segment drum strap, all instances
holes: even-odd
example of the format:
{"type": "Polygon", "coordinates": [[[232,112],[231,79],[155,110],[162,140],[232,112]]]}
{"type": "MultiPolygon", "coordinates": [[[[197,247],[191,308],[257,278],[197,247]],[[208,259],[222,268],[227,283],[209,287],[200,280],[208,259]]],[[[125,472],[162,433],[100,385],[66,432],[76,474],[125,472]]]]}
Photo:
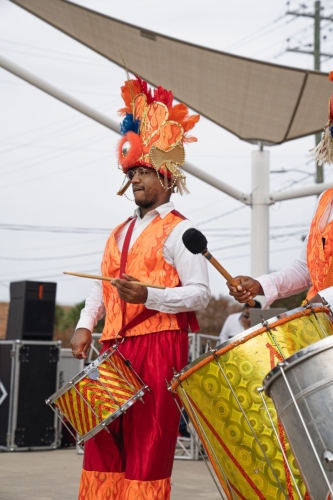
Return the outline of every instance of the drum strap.
{"type": "MultiPolygon", "coordinates": [[[[122,329],[118,332],[118,336],[122,336],[127,330],[134,327],[158,313],[158,311],[154,310],[149,310],[146,308],[139,314],[128,323],[124,326],[125,319],[125,315],[126,305],[125,301],[121,300],[122,320],[122,329]]],[[[136,220],[134,217],[130,224],[125,237],[122,251],[121,256],[119,277],[122,278],[123,273],[125,272],[126,266],[127,257],[129,249],[130,242],[136,220]]]]}

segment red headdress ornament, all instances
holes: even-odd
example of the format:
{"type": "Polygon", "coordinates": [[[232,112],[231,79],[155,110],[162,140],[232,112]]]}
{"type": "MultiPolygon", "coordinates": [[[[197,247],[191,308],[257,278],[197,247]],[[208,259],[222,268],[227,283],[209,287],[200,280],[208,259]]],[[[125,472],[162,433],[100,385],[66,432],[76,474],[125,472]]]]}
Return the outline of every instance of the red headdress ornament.
{"type": "MultiPolygon", "coordinates": [[[[199,115],[190,116],[186,105],[181,103],[173,106],[173,95],[171,91],[166,90],[160,86],[153,90],[149,88],[147,82],[137,77],[132,80],[127,80],[121,88],[121,94],[126,107],[119,109],[119,114],[124,117],[120,131],[123,136],[119,142],[118,149],[118,161],[124,173],[134,166],[143,166],[154,169],[159,173],[172,179],[172,186],[176,186],[181,194],[187,191],[184,175],[180,168],[185,163],[185,156],[184,143],[198,141],[195,137],[189,136],[188,133],[200,119],[199,115]]],[[[120,190],[119,194],[123,194],[124,190],[120,190]]]]}

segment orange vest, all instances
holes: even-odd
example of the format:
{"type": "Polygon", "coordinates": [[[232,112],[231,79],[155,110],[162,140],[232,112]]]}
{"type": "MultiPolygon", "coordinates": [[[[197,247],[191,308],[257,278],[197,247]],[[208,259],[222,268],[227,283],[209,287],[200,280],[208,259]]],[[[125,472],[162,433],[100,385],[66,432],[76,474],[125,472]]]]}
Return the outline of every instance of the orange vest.
{"type": "MultiPolygon", "coordinates": [[[[157,215],[138,237],[128,252],[125,273],[134,277],[141,281],[148,282],[173,288],[180,284],[180,280],[176,270],[173,266],[165,261],[162,250],[166,239],[173,229],[184,218],[174,211],[163,218],[157,215]]],[[[102,334],[101,341],[114,338],[124,325],[126,325],[146,309],[143,304],[137,304],[125,303],[124,321],[121,306],[121,302],[116,289],[110,283],[103,281],[103,293],[106,312],[105,326],[102,334]]],[[[186,314],[172,314],[157,312],[155,315],[135,326],[126,330],[125,336],[135,336],[168,330],[177,330],[181,328],[187,329],[188,323],[184,321],[186,314]]],[[[119,229],[125,225],[127,221],[113,230],[107,242],[102,261],[102,275],[115,278],[119,277],[121,253],[116,244],[115,235],[119,229]]]]}
{"type": "Polygon", "coordinates": [[[312,285],[307,296],[308,301],[320,291],[329,286],[333,285],[330,269],[332,263],[333,247],[333,220],[326,225],[322,232],[320,229],[320,222],[325,213],[326,209],[333,203],[333,187],[324,192],[320,200],[310,228],[307,247],[307,263],[312,285]]]}

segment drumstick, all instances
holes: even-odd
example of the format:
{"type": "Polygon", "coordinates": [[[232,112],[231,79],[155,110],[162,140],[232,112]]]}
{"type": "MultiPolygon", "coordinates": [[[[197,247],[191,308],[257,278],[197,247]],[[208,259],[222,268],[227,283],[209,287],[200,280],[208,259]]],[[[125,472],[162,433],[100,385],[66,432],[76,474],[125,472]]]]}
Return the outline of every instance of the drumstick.
{"type": "Polygon", "coordinates": [[[125,185],[121,188],[119,190],[117,193],[117,195],[122,196],[126,191],[131,184],[131,181],[127,181],[125,185]]]}
{"type": "MultiPolygon", "coordinates": [[[[238,283],[237,282],[212,255],[207,248],[208,242],[206,238],[203,233],[198,230],[194,228],[190,228],[183,233],[182,239],[185,246],[191,253],[196,254],[201,253],[219,272],[232,286],[237,287],[238,283]]],[[[251,299],[248,303],[251,307],[255,305],[255,301],[251,299]]]]}
{"type": "MultiPolygon", "coordinates": [[[[94,275],[82,273],[68,272],[63,272],[63,274],[71,275],[79,277],[108,281],[112,283],[115,281],[115,278],[108,277],[104,276],[94,275]]],[[[161,289],[165,289],[167,287],[154,284],[137,281],[130,281],[133,283],[142,286],[153,288],[161,289]]]]}

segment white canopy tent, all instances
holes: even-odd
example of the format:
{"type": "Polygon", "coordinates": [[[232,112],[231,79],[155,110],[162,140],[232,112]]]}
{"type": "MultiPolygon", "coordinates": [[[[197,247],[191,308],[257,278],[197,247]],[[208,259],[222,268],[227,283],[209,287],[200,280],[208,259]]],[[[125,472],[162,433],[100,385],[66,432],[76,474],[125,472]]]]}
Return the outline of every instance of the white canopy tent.
{"type": "MultiPolygon", "coordinates": [[[[269,271],[269,205],[277,201],[317,194],[329,187],[333,187],[333,183],[323,184],[276,194],[269,194],[269,152],[261,150],[263,145],[273,145],[320,132],[327,119],[327,101],[332,90],[332,84],[328,81],[327,74],[270,64],[217,51],[158,34],[87,9],[65,0],[10,0],[28,11],[122,67],[124,58],[128,71],[139,75],[154,85],[161,85],[172,90],[176,99],[186,103],[189,107],[246,141],[260,144],[260,150],[252,153],[252,183],[251,194],[245,194],[187,163],[184,169],[233,197],[252,206],[251,263],[251,275],[256,276],[269,271]]],[[[113,130],[118,132],[118,126],[108,118],[83,104],[4,59],[0,57],[0,66],[28,81],[39,88],[113,130]]]]}

